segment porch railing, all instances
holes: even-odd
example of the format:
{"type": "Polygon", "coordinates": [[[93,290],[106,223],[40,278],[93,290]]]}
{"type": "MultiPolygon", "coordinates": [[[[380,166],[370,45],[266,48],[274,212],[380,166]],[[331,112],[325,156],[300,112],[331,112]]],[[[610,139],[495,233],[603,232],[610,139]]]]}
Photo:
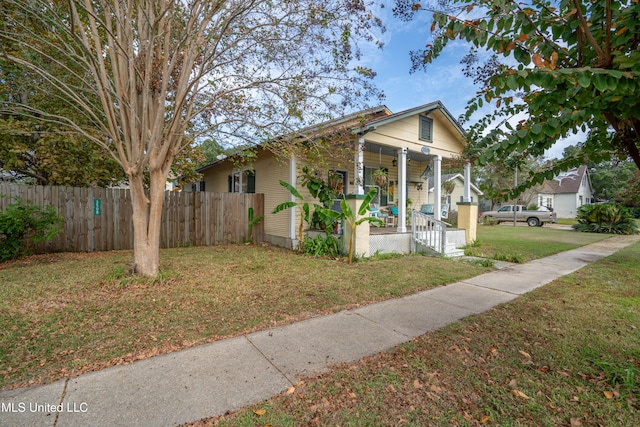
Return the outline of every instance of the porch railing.
{"type": "Polygon", "coordinates": [[[424,246],[442,255],[445,255],[446,245],[446,233],[448,224],[422,212],[414,210],[412,212],[412,239],[413,251],[417,253],[418,245],[424,246]]]}

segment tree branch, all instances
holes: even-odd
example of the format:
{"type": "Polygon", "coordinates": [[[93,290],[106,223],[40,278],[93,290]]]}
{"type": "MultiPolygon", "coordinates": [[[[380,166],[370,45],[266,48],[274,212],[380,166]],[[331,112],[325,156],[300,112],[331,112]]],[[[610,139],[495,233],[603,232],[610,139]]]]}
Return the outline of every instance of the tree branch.
{"type": "Polygon", "coordinates": [[[571,0],[576,8],[576,13],[579,20],[579,24],[590,43],[596,52],[596,53],[599,58],[599,62],[605,63],[606,61],[605,54],[602,49],[598,44],[590,30],[589,26],[582,12],[580,5],[580,0],[571,0]]]}

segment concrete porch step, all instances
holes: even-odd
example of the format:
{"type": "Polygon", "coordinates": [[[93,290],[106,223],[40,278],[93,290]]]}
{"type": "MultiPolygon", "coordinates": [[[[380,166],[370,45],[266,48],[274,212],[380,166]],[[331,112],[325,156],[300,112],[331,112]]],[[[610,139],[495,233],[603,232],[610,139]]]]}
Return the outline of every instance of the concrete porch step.
{"type": "Polygon", "coordinates": [[[445,247],[445,252],[444,256],[449,258],[458,257],[464,256],[464,250],[460,249],[456,247],[455,243],[447,243],[445,247]]]}

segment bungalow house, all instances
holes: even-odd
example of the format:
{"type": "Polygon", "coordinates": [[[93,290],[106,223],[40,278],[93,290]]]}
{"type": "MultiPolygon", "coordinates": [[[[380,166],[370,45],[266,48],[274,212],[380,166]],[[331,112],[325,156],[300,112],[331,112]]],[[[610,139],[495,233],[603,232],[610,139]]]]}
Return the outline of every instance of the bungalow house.
{"type": "Polygon", "coordinates": [[[581,166],[561,173],[552,179],[546,181],[537,189],[536,196],[532,199],[532,203],[536,203],[541,207],[546,207],[554,210],[559,218],[574,218],[577,214],[577,209],[584,204],[589,204],[595,201],[588,169],[586,165],[581,166]]]}
{"type": "MultiPolygon", "coordinates": [[[[274,207],[293,198],[279,183],[280,179],[297,188],[308,202],[314,201],[301,183],[302,167],[309,166],[320,177],[328,181],[329,174],[341,180],[341,197],[360,199],[371,187],[379,190],[374,203],[376,208],[395,207],[390,211],[398,211],[395,220],[385,230],[402,234],[411,231],[408,225],[411,217],[407,208],[407,198],[417,202],[425,191],[414,183],[424,183],[427,176],[432,176],[435,183],[436,205],[440,197],[441,172],[443,165],[460,164],[459,157],[465,145],[464,131],[441,102],[437,101],[394,114],[384,106],[375,107],[300,131],[302,144],[307,150],[294,150],[284,155],[276,155],[265,145],[258,146],[251,165],[243,166],[230,159],[221,159],[200,169],[204,179],[194,187],[200,191],[223,192],[255,192],[264,194],[265,213],[264,223],[266,242],[294,249],[298,244],[297,233],[300,217],[294,209],[272,214],[274,207]],[[329,145],[329,155],[318,160],[308,153],[314,149],[313,141],[322,138],[332,141],[329,145]],[[384,183],[376,183],[374,171],[385,171],[388,178],[384,183]],[[339,132],[342,138],[332,138],[339,132]]],[[[465,203],[477,208],[470,200],[470,169],[467,163],[461,189],[465,203]]],[[[366,249],[361,253],[365,256],[375,252],[372,247],[367,253],[366,249]]],[[[440,219],[439,205],[434,216],[436,221],[440,219]]]]}

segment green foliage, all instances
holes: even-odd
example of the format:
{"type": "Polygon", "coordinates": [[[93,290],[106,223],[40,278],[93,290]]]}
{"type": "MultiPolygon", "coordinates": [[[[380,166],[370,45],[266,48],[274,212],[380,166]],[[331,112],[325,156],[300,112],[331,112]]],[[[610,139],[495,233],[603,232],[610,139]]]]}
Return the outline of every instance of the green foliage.
{"type": "Polygon", "coordinates": [[[0,213],[0,262],[16,258],[22,255],[28,254],[30,250],[29,244],[33,242],[40,242],[49,240],[55,237],[61,230],[60,224],[62,219],[51,205],[43,208],[34,205],[17,198],[15,202],[7,206],[4,212],[0,213]]]}
{"type": "Polygon", "coordinates": [[[509,254],[497,253],[492,256],[492,259],[500,261],[504,261],[514,263],[521,264],[526,262],[527,260],[525,256],[521,254],[509,254]]]}
{"type": "Polygon", "coordinates": [[[303,249],[304,254],[315,256],[315,257],[324,256],[335,258],[339,257],[341,253],[341,245],[339,240],[334,236],[327,233],[327,234],[305,239],[303,249]]]}
{"type": "Polygon", "coordinates": [[[498,222],[495,218],[487,216],[481,218],[481,224],[489,226],[494,226],[498,224],[498,222]]]}
{"type": "Polygon", "coordinates": [[[623,398],[640,394],[640,366],[630,361],[624,361],[593,351],[587,347],[583,350],[586,361],[592,364],[604,373],[608,382],[614,387],[619,390],[623,398]]]}
{"type": "MultiPolygon", "coordinates": [[[[583,131],[588,135],[582,146],[584,154],[596,162],[616,156],[631,157],[640,170],[640,142],[637,131],[640,121],[640,52],[637,48],[637,36],[640,32],[640,9],[635,2],[569,1],[535,0],[523,3],[515,0],[454,0],[446,4],[448,8],[434,13],[432,26],[433,40],[423,51],[411,53],[415,68],[424,67],[438,57],[450,41],[464,39],[477,51],[485,50],[493,54],[493,63],[481,70],[476,80],[484,85],[467,107],[466,120],[489,104],[492,111],[471,126],[468,136],[467,156],[482,165],[500,161],[515,153],[519,156],[539,156],[561,139],[583,131]],[[517,115],[527,117],[515,123],[509,121],[517,115]],[[476,19],[467,18],[474,12],[479,12],[476,19]],[[505,57],[506,61],[500,64],[499,57],[505,57]]],[[[510,194],[510,198],[560,172],[585,163],[584,157],[572,157],[556,161],[544,170],[533,172],[510,194]]],[[[410,19],[421,6],[411,7],[405,0],[397,0],[395,13],[410,19]]]]}
{"type": "Polygon", "coordinates": [[[328,230],[332,228],[335,221],[331,218],[324,215],[322,209],[325,208],[331,208],[335,199],[338,197],[338,193],[333,189],[322,179],[305,166],[302,170],[302,184],[307,187],[312,197],[317,198],[320,204],[314,204],[314,211],[311,220],[310,227],[318,229],[324,228],[328,230]]]}
{"type": "Polygon", "coordinates": [[[253,241],[253,227],[259,224],[259,222],[263,220],[264,218],[263,216],[255,217],[254,209],[251,207],[249,208],[248,209],[248,241],[251,242],[253,241]]]}
{"type": "Polygon", "coordinates": [[[575,230],[583,232],[621,234],[636,234],[638,230],[630,210],[614,203],[607,203],[605,204],[590,204],[579,207],[577,216],[578,224],[572,225],[575,230]]]}
{"type": "Polygon", "coordinates": [[[323,208],[323,214],[336,220],[342,220],[349,225],[351,232],[349,239],[349,243],[348,262],[351,263],[354,257],[353,248],[357,226],[365,222],[369,222],[375,225],[381,226],[385,223],[378,218],[368,216],[367,213],[370,209],[370,204],[377,194],[377,188],[372,188],[365,196],[359,209],[356,216],[349,206],[346,200],[340,200],[341,212],[337,212],[329,209],[323,208]]]}

